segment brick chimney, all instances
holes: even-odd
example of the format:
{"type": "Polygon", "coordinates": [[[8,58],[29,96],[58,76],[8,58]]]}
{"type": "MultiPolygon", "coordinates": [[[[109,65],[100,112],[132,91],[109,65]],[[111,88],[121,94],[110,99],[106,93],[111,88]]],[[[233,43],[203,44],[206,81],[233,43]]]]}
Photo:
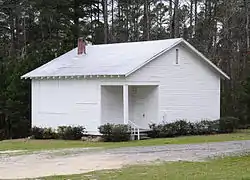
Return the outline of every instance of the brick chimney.
{"type": "Polygon", "coordinates": [[[86,53],[86,44],[81,36],[79,39],[78,37],[78,55],[80,55],[84,53],[85,55],[86,53]]]}

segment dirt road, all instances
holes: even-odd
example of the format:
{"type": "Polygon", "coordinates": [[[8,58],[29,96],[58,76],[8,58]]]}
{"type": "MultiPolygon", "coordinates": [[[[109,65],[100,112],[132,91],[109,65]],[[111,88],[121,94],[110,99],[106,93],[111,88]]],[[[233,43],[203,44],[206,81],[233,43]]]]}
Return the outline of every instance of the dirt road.
{"type": "Polygon", "coordinates": [[[188,161],[202,161],[209,157],[225,155],[229,155],[241,153],[250,152],[250,141],[231,141],[233,142],[214,143],[183,145],[171,145],[147,147],[139,147],[121,148],[105,150],[101,149],[77,149],[49,151],[43,151],[32,154],[15,156],[0,155],[0,179],[34,178],[43,176],[60,175],[83,173],[98,170],[119,168],[125,165],[130,165],[140,163],[145,163],[158,160],[165,161],[177,161],[181,160],[188,161]]]}

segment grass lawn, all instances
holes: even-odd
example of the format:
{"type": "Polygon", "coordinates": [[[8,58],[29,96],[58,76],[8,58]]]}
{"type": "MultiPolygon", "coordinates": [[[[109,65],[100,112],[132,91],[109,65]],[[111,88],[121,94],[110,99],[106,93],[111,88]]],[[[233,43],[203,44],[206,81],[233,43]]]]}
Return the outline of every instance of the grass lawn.
{"type": "Polygon", "coordinates": [[[200,180],[250,180],[250,155],[239,157],[228,157],[224,159],[219,159],[206,162],[177,162],[171,163],[159,164],[140,166],[133,166],[125,168],[119,170],[105,171],[101,171],[78,175],[64,176],[57,176],[44,178],[44,180],[94,180],[92,179],[101,180],[136,180],[140,179],[145,180],[200,180]]]}
{"type": "Polygon", "coordinates": [[[227,141],[242,140],[250,140],[250,130],[243,130],[236,133],[230,134],[225,134],[205,136],[191,136],[174,138],[154,139],[139,141],[122,142],[116,143],[94,142],[73,141],[53,140],[23,140],[25,139],[17,140],[10,140],[0,141],[0,151],[9,150],[28,150],[33,151],[38,150],[67,148],[88,147],[95,147],[114,148],[119,147],[142,146],[151,146],[155,145],[176,144],[185,144],[194,143],[217,142],[227,141]]]}

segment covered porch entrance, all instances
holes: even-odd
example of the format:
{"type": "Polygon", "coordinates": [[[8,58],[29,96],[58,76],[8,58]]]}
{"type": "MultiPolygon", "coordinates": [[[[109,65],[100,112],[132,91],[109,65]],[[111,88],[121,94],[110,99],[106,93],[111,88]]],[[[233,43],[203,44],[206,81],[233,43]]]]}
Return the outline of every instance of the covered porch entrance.
{"type": "Polygon", "coordinates": [[[111,123],[116,124],[129,124],[136,127],[142,129],[140,130],[146,129],[145,130],[149,129],[149,124],[154,123],[152,122],[157,122],[158,118],[158,85],[101,85],[101,124],[111,123]]]}

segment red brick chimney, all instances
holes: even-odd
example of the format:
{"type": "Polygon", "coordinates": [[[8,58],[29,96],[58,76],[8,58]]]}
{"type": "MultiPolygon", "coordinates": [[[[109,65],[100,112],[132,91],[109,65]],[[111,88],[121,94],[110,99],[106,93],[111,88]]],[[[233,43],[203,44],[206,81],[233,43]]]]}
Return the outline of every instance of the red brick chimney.
{"type": "Polygon", "coordinates": [[[85,55],[86,53],[86,44],[81,36],[79,39],[78,37],[78,55],[80,55],[84,53],[85,55]]]}

